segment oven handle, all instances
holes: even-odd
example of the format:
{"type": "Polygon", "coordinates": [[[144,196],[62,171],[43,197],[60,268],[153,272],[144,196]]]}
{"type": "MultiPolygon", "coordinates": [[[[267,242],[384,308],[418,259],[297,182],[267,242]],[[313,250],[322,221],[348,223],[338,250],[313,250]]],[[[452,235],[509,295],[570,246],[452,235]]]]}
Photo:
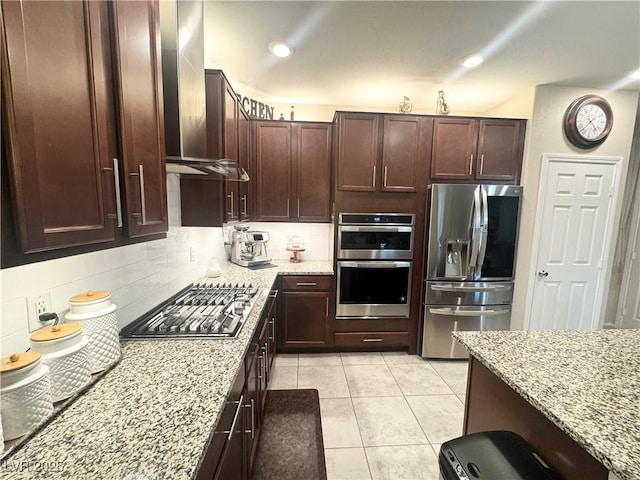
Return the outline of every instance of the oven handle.
{"type": "Polygon", "coordinates": [[[339,230],[345,232],[393,232],[410,233],[413,231],[413,227],[409,226],[391,226],[369,225],[364,226],[344,225],[340,225],[339,230]]]}
{"type": "Polygon", "coordinates": [[[456,316],[492,316],[501,315],[506,313],[510,310],[507,308],[495,310],[493,309],[479,310],[458,310],[454,308],[430,308],[428,312],[439,315],[456,316]]]}
{"type": "Polygon", "coordinates": [[[340,267],[357,268],[408,268],[411,266],[411,262],[389,261],[367,261],[363,262],[357,261],[338,261],[340,267]]]}

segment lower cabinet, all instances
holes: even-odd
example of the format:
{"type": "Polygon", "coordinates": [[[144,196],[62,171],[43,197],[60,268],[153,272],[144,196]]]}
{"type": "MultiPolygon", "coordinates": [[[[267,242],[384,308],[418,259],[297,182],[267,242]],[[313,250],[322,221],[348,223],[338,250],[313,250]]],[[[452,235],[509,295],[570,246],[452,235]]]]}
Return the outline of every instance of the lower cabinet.
{"type": "Polygon", "coordinates": [[[277,291],[272,289],[244,359],[244,364],[239,371],[227,399],[217,427],[197,475],[197,480],[245,480],[251,477],[259,439],[263,422],[263,413],[266,401],[266,395],[271,373],[271,368],[275,354],[275,323],[277,291]]]}
{"type": "Polygon", "coordinates": [[[278,348],[285,351],[303,350],[329,346],[331,343],[329,325],[329,317],[331,309],[331,276],[282,276],[282,284],[280,330],[280,336],[278,340],[278,348]]]}

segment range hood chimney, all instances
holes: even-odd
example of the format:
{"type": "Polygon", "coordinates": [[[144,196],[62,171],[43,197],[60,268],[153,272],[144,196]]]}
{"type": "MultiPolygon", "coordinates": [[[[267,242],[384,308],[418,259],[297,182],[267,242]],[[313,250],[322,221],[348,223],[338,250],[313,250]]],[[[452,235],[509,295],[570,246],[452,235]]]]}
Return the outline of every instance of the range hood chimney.
{"type": "Polygon", "coordinates": [[[235,159],[207,159],[205,89],[203,5],[203,0],[164,0],[159,2],[161,31],[166,153],[167,172],[213,175],[222,179],[238,181],[249,181],[249,175],[235,159]]]}

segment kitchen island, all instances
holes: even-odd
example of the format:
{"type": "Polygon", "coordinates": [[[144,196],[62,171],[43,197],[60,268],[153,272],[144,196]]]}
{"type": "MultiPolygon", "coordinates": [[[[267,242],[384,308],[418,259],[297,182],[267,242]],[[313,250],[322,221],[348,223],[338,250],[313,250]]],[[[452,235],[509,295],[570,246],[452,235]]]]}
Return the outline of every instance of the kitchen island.
{"type": "Polygon", "coordinates": [[[217,283],[249,283],[262,289],[253,308],[236,339],[193,339],[121,340],[121,360],[85,392],[60,411],[13,452],[8,454],[0,464],[0,477],[11,479],[57,478],[108,479],[190,479],[196,476],[236,376],[244,364],[244,358],[273,284],[277,275],[333,275],[331,263],[307,261],[295,264],[284,261],[274,261],[279,268],[251,270],[231,264],[222,265],[222,276],[205,280],[217,283]]]}
{"type": "Polygon", "coordinates": [[[544,459],[560,471],[566,480],[577,479],[583,480],[615,478],[622,480],[640,480],[640,330],[635,329],[589,331],[471,332],[453,332],[454,337],[470,351],[470,360],[464,426],[465,433],[505,429],[515,431],[525,438],[544,459]]]}

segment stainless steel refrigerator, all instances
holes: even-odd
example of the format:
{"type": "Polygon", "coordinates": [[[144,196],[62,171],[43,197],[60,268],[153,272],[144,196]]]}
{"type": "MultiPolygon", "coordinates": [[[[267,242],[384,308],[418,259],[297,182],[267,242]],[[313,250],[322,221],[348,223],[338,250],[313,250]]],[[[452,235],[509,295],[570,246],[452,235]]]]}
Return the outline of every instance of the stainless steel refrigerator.
{"type": "Polygon", "coordinates": [[[468,354],[451,336],[451,331],[464,330],[508,330],[510,326],[515,261],[522,194],[522,186],[494,185],[435,184],[430,187],[425,284],[423,303],[423,321],[421,355],[426,358],[466,358],[468,354]]]}

